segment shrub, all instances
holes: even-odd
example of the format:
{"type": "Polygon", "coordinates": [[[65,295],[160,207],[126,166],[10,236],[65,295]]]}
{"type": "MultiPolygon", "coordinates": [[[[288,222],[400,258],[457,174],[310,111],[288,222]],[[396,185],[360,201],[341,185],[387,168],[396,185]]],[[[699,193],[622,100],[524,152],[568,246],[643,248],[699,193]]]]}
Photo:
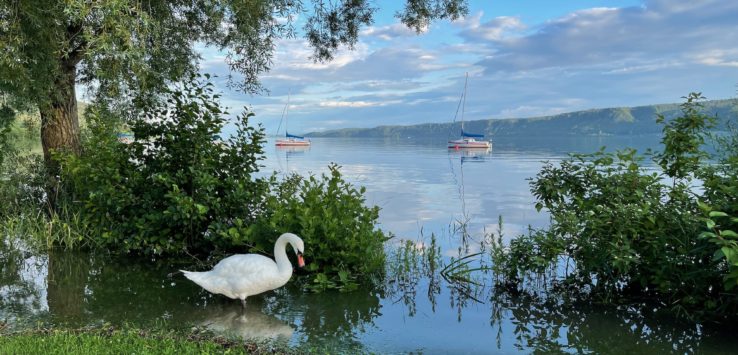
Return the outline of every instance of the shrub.
{"type": "Polygon", "coordinates": [[[385,257],[383,243],[387,239],[382,231],[375,228],[379,214],[379,207],[365,207],[364,188],[356,188],[344,180],[337,165],[331,165],[329,175],[303,177],[298,175],[290,175],[282,181],[278,181],[273,176],[271,180],[271,191],[266,200],[266,214],[246,231],[259,247],[270,250],[273,242],[263,236],[271,236],[290,231],[298,231],[306,245],[308,260],[308,270],[319,273],[314,280],[314,289],[329,288],[352,289],[356,279],[366,280],[383,270],[385,257]]]}
{"type": "MultiPolygon", "coordinates": [[[[520,284],[526,273],[542,274],[548,270],[555,270],[563,260],[574,265],[573,272],[558,276],[567,284],[587,295],[606,300],[617,298],[632,300],[647,298],[654,299],[692,317],[717,317],[738,310],[738,295],[729,292],[738,278],[738,248],[734,234],[736,219],[727,217],[736,215],[738,192],[736,188],[736,150],[722,149],[725,154],[721,164],[708,165],[709,156],[702,148],[708,130],[714,123],[714,118],[701,113],[701,94],[690,94],[682,107],[682,115],[664,124],[662,143],[665,149],[651,158],[662,168],[660,173],[641,165],[645,157],[630,149],[611,154],[601,150],[593,154],[573,155],[559,165],[547,164],[530,184],[537,201],[537,209],[547,208],[551,215],[551,227],[512,240],[508,248],[494,248],[499,270],[505,270],[504,281],[520,284]],[[696,177],[702,182],[702,195],[698,194],[696,177]]],[[[723,138],[728,146],[737,139],[734,131],[732,138],[723,138]]]]}
{"type": "Polygon", "coordinates": [[[640,294],[651,290],[680,299],[686,297],[685,292],[693,287],[709,287],[702,282],[711,280],[705,266],[710,263],[708,254],[701,252],[705,243],[696,238],[700,231],[699,216],[692,207],[696,202],[687,188],[680,184],[672,186],[663,183],[660,174],[646,172],[633,150],[626,150],[615,154],[600,152],[590,155],[576,156],[558,166],[546,165],[531,185],[533,193],[539,201],[538,208],[545,207],[551,212],[552,226],[536,240],[538,253],[547,256],[548,263],[555,263],[558,255],[565,255],[576,263],[575,273],[569,277],[581,284],[593,285],[598,293],[609,297],[625,293],[640,294]],[[553,238],[558,243],[547,243],[545,249],[542,240],[553,238]],[[691,275],[695,280],[685,280],[684,275],[691,275]],[[561,248],[551,253],[550,246],[561,248]]]}
{"type": "Polygon", "coordinates": [[[4,162],[0,166],[0,202],[0,218],[11,217],[30,210],[39,211],[48,210],[45,186],[48,182],[48,176],[40,155],[28,154],[10,147],[6,152],[4,162]]]}
{"type": "Polygon", "coordinates": [[[724,276],[724,287],[728,290],[735,292],[734,287],[738,285],[738,234],[738,182],[738,130],[731,125],[728,135],[714,137],[719,147],[716,163],[705,167],[699,172],[703,182],[704,193],[700,207],[703,212],[703,219],[706,229],[702,236],[717,248],[714,256],[716,260],[723,260],[718,264],[724,276]]]}
{"type": "Polygon", "coordinates": [[[236,219],[250,223],[261,213],[263,196],[267,189],[266,180],[253,178],[262,155],[263,131],[248,125],[248,119],[254,115],[248,112],[237,117],[237,133],[224,143],[215,139],[227,121],[210,84],[193,77],[179,88],[165,93],[165,101],[146,110],[146,114],[129,124],[136,140],[130,144],[123,144],[117,141],[116,132],[120,122],[110,118],[111,113],[103,106],[90,107],[87,112],[87,119],[91,127],[91,135],[85,146],[85,153],[82,157],[65,156],[63,168],[63,183],[68,185],[71,198],[99,230],[99,243],[115,249],[156,254],[211,251],[213,247],[243,244],[245,240],[221,240],[221,228],[226,228],[236,219]]]}

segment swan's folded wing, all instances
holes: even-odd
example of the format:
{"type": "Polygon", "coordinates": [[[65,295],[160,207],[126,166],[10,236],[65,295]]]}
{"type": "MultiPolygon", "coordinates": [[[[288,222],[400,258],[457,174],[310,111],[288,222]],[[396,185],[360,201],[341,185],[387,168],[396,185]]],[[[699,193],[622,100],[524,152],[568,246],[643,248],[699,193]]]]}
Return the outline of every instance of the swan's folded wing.
{"type": "Polygon", "coordinates": [[[256,254],[247,254],[243,255],[235,255],[223,260],[214,267],[213,271],[229,283],[229,287],[236,294],[247,296],[258,294],[281,286],[286,282],[280,274],[276,264],[271,258],[256,254]]]}
{"type": "Polygon", "coordinates": [[[257,254],[237,254],[224,259],[214,266],[213,272],[225,277],[232,277],[236,276],[241,277],[253,274],[261,274],[274,272],[278,272],[275,261],[267,257],[257,254]]]}

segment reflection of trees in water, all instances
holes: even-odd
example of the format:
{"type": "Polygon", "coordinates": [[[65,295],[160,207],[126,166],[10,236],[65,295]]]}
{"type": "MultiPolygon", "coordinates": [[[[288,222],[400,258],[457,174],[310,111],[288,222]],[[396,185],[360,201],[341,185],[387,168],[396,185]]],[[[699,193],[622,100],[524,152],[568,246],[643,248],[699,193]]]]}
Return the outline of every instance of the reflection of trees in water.
{"type": "Polygon", "coordinates": [[[391,301],[404,304],[412,318],[417,311],[417,297],[427,296],[433,312],[436,312],[436,298],[443,293],[449,296],[449,307],[457,312],[457,319],[461,321],[463,312],[478,300],[488,305],[490,312],[490,324],[496,331],[496,344],[498,349],[503,349],[503,342],[512,342],[520,351],[550,353],[570,352],[617,353],[702,353],[712,351],[729,353],[734,352],[735,340],[722,329],[718,335],[715,330],[693,324],[679,324],[672,318],[665,318],[649,313],[647,305],[641,305],[628,307],[613,305],[597,306],[567,303],[563,299],[547,296],[542,284],[530,284],[538,291],[529,293],[517,290],[505,290],[485,285],[485,281],[492,283],[494,278],[486,255],[479,255],[468,276],[473,283],[438,276],[452,261],[441,259],[432,271],[429,265],[429,246],[418,247],[423,243],[411,243],[413,251],[401,250],[392,255],[392,261],[402,266],[389,267],[386,295],[391,301]],[[503,330],[513,329],[511,334],[505,334],[503,330]],[[427,292],[417,292],[427,286],[427,292]],[[416,266],[409,265],[411,261],[417,262],[416,266]],[[708,339],[719,339],[717,344],[708,339]]]}
{"type": "MultiPolygon", "coordinates": [[[[452,309],[460,315],[466,311],[479,312],[473,297],[489,306],[490,326],[496,328],[498,350],[511,342],[523,351],[617,353],[648,352],[652,353],[734,351],[734,335],[695,325],[676,325],[670,320],[648,313],[646,308],[572,306],[553,298],[496,290],[480,282],[461,285],[443,278],[440,274],[448,263],[441,258],[439,249],[431,243],[420,248],[415,242],[405,258],[409,262],[387,274],[390,281],[383,288],[363,289],[348,293],[330,292],[311,294],[298,289],[294,283],[276,291],[251,298],[246,311],[240,311],[240,304],[224,297],[211,295],[181,277],[167,278],[166,274],[181,267],[170,263],[139,259],[116,259],[104,254],[90,255],[57,251],[46,256],[35,254],[21,244],[4,240],[0,245],[0,321],[9,321],[12,327],[30,325],[37,320],[50,320],[57,324],[80,325],[98,324],[105,321],[117,324],[128,322],[143,326],[163,320],[174,326],[202,325],[215,331],[249,337],[287,338],[295,327],[292,341],[331,352],[352,353],[366,350],[361,343],[362,333],[374,326],[375,317],[381,316],[381,302],[395,302],[405,305],[411,318],[423,312],[419,307],[429,307],[434,312],[452,309]],[[419,303],[424,297],[430,304],[419,303]]],[[[477,270],[476,281],[482,279],[493,280],[493,276],[477,270]]]]}
{"type": "Polygon", "coordinates": [[[704,353],[711,350],[728,353],[735,350],[726,344],[724,349],[714,349],[715,344],[710,344],[711,349],[703,348],[705,337],[713,331],[698,325],[680,324],[670,319],[647,313],[647,308],[604,306],[576,305],[567,306],[557,299],[536,297],[526,293],[514,295],[503,293],[493,293],[491,298],[493,309],[491,323],[501,328],[503,323],[509,321],[514,325],[515,345],[522,350],[532,350],[546,353],[553,352],[591,352],[599,354],[618,353],[628,354],[633,353],[704,353]]]}
{"type": "Polygon", "coordinates": [[[196,320],[193,316],[193,312],[206,306],[213,296],[201,292],[200,287],[180,277],[168,278],[167,274],[178,269],[177,265],[172,265],[170,261],[138,258],[113,258],[103,255],[93,256],[87,288],[86,302],[87,311],[94,317],[90,320],[100,322],[105,321],[114,323],[133,322],[147,324],[158,320],[187,321],[196,320]]]}
{"type": "Polygon", "coordinates": [[[47,295],[46,296],[49,311],[53,319],[63,322],[78,320],[83,316],[85,303],[85,290],[90,272],[90,259],[88,255],[62,250],[50,250],[48,255],[47,295]]]}
{"type": "Polygon", "coordinates": [[[44,283],[47,259],[42,256],[35,255],[29,247],[22,242],[8,236],[0,236],[0,321],[9,321],[13,323],[21,323],[30,322],[30,318],[44,311],[46,306],[43,301],[44,283]]]}
{"type": "Polygon", "coordinates": [[[289,338],[295,324],[299,327],[297,341],[342,352],[364,351],[356,335],[373,324],[373,319],[380,314],[380,295],[375,291],[366,290],[347,293],[307,294],[295,288],[278,290],[276,298],[272,292],[251,298],[247,310],[241,310],[240,303],[203,291],[200,287],[177,276],[168,279],[167,274],[182,267],[166,262],[128,258],[117,258],[107,254],[84,254],[65,251],[52,251],[48,256],[37,256],[18,247],[5,244],[0,247],[0,293],[0,319],[21,326],[16,318],[42,312],[41,319],[72,327],[99,324],[106,322],[114,324],[132,323],[141,326],[166,323],[175,326],[200,325],[215,331],[247,337],[289,338]]]}
{"type": "Polygon", "coordinates": [[[334,291],[329,291],[319,294],[311,294],[292,290],[288,287],[277,290],[278,296],[266,305],[264,310],[268,313],[278,315],[282,319],[290,323],[299,325],[297,341],[310,347],[318,345],[331,353],[331,349],[344,353],[363,352],[363,346],[358,339],[358,335],[374,324],[374,318],[380,315],[380,295],[376,290],[362,289],[346,293],[334,291]]]}
{"type": "Polygon", "coordinates": [[[163,319],[171,318],[171,314],[183,314],[185,318],[190,314],[189,310],[204,303],[204,299],[189,299],[188,295],[200,295],[198,286],[184,282],[176,288],[176,280],[166,278],[166,274],[176,268],[166,263],[142,259],[114,258],[106,254],[96,254],[77,253],[64,250],[52,250],[47,253],[29,250],[23,244],[4,240],[0,245],[0,319],[21,325],[33,316],[39,320],[72,326],[81,326],[106,322],[120,324],[125,322],[148,323],[163,319]]]}

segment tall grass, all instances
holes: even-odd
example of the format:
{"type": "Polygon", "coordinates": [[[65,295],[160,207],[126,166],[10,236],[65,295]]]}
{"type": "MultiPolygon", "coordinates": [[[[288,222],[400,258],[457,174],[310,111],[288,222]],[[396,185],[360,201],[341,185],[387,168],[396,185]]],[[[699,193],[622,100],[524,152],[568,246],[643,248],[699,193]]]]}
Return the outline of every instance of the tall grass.
{"type": "Polygon", "coordinates": [[[22,147],[27,141],[18,143],[4,151],[5,158],[0,168],[0,239],[13,239],[22,240],[29,245],[40,248],[51,248],[53,245],[74,248],[90,246],[91,241],[90,234],[92,230],[82,217],[80,212],[71,208],[71,202],[57,199],[56,207],[52,207],[48,193],[54,190],[47,187],[55,183],[45,170],[41,156],[28,147],[22,147]]]}
{"type": "Polygon", "coordinates": [[[92,246],[93,240],[90,236],[92,229],[83,219],[79,212],[64,210],[57,212],[49,212],[28,207],[22,212],[5,216],[0,220],[0,235],[4,238],[12,238],[22,240],[36,247],[43,248],[50,248],[58,246],[74,249],[84,248],[92,246]]]}

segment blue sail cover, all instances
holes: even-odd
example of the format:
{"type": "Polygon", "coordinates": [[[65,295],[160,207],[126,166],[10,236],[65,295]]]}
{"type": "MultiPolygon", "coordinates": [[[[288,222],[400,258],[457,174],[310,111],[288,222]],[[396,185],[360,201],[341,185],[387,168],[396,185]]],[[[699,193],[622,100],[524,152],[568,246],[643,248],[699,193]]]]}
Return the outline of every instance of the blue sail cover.
{"type": "Polygon", "coordinates": [[[304,137],[302,136],[292,135],[286,132],[286,137],[289,138],[304,139],[304,137]]]}
{"type": "Polygon", "coordinates": [[[462,130],[461,135],[462,137],[475,138],[482,138],[485,136],[482,134],[474,134],[466,132],[462,130]]]}

